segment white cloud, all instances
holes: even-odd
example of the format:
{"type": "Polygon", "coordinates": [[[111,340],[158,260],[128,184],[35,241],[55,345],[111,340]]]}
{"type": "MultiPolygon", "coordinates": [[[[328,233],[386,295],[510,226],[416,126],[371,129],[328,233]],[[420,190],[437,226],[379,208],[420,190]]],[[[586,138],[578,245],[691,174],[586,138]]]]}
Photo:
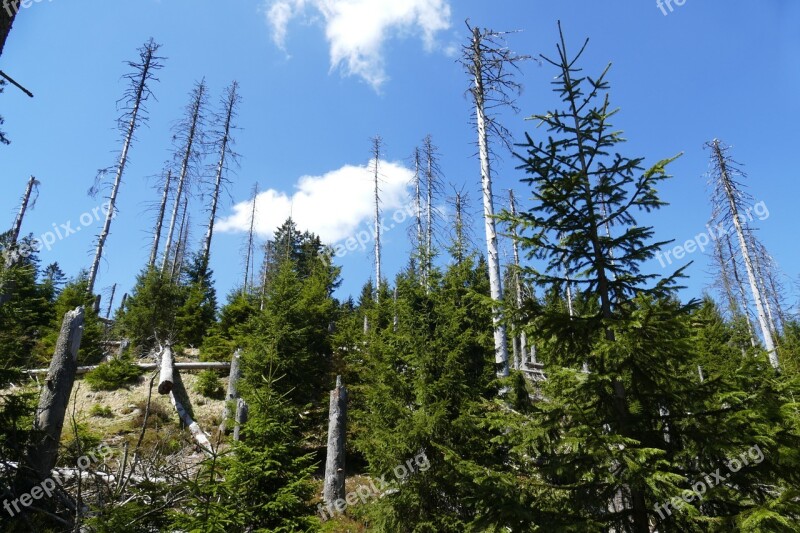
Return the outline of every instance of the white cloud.
{"type": "Polygon", "coordinates": [[[278,46],[284,49],[289,22],[307,11],[308,6],[323,16],[326,36],[330,46],[331,69],[341,68],[346,74],[360,76],[377,90],[387,80],[382,53],[384,42],[393,34],[420,36],[427,50],[433,50],[435,46],[435,36],[438,32],[449,28],[451,11],[448,0],[266,0],[267,20],[272,30],[273,39],[278,46]]]}
{"type": "MultiPolygon", "coordinates": [[[[290,216],[294,219],[301,231],[308,230],[318,235],[326,244],[334,244],[356,234],[362,224],[371,222],[374,215],[374,192],[373,163],[361,166],[347,165],[319,176],[302,176],[297,182],[295,192],[290,195],[284,192],[270,189],[260,193],[256,201],[255,230],[264,239],[272,238],[274,230],[290,216]]],[[[407,205],[409,200],[408,185],[414,173],[400,163],[379,161],[381,206],[385,220],[390,221],[394,211],[407,205]]],[[[249,231],[252,201],[245,201],[234,205],[232,214],[218,222],[217,227],[221,232],[249,231]]]]}

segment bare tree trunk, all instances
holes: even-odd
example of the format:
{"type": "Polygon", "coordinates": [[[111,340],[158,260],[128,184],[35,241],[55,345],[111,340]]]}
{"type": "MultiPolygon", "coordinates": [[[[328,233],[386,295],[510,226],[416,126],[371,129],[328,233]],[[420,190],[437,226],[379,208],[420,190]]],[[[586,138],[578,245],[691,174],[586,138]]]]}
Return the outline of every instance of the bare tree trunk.
{"type": "Polygon", "coordinates": [[[40,480],[49,476],[57,461],[58,449],[67,407],[74,382],[77,366],[77,358],[83,332],[84,314],[84,307],[79,307],[65,315],[52,360],[41,392],[34,422],[35,439],[28,450],[28,462],[40,480]]]}
{"type": "Polygon", "coordinates": [[[251,211],[249,232],[248,236],[246,260],[244,278],[244,292],[247,293],[251,266],[254,260],[254,227],[256,212],[256,202],[259,190],[257,182],[254,186],[252,196],[252,206],[251,211]]]}
{"type": "Polygon", "coordinates": [[[750,248],[747,242],[741,222],[736,202],[736,195],[727,168],[728,164],[718,140],[714,140],[711,145],[720,175],[719,177],[728,201],[729,211],[738,239],[750,285],[765,346],[771,365],[776,369],[780,368],[772,333],[769,328],[763,302],[763,296],[757,284],[750,248]]]}
{"type": "Polygon", "coordinates": [[[161,202],[160,203],[154,234],[154,239],[148,264],[150,268],[154,267],[156,262],[160,241],[166,206],[168,199],[172,175],[172,170],[168,169],[165,179],[161,202]]]}
{"type": "Polygon", "coordinates": [[[31,175],[27,184],[26,191],[23,197],[19,212],[15,220],[14,225],[12,228],[10,238],[10,246],[14,246],[16,244],[19,237],[23,220],[29,205],[31,195],[35,187],[38,188],[39,182],[31,175]]]}
{"type": "Polygon", "coordinates": [[[190,224],[188,210],[188,198],[185,196],[182,216],[178,234],[178,240],[175,247],[175,252],[171,267],[170,278],[171,280],[176,281],[182,269],[188,241],[188,232],[190,224]]]}
{"type": "Polygon", "coordinates": [[[113,305],[117,284],[115,282],[112,286],[111,292],[108,305],[106,312],[106,319],[109,319],[113,305]]]}
{"type": "Polygon", "coordinates": [[[15,17],[19,11],[20,7],[20,0],[10,0],[3,3],[3,8],[0,12],[0,54],[1,56],[7,39],[12,27],[15,17]]]}
{"type": "Polygon", "coordinates": [[[731,268],[734,279],[738,289],[741,302],[743,315],[745,319],[752,347],[757,347],[757,343],[755,331],[751,320],[750,307],[745,287],[740,275],[738,262],[734,251],[732,242],[728,234],[725,237],[731,263],[731,268]]]}
{"type": "Polygon", "coordinates": [[[231,130],[233,126],[232,122],[236,112],[236,107],[239,100],[238,91],[238,84],[235,80],[227,89],[225,99],[224,123],[221,134],[221,138],[218,142],[219,146],[219,156],[216,168],[215,182],[207,229],[202,254],[202,264],[204,269],[208,267],[214,224],[217,211],[219,196],[221,192],[226,168],[226,162],[229,155],[229,145],[231,141],[231,130]]]}
{"type": "Polygon", "coordinates": [[[238,382],[241,377],[241,352],[238,348],[234,353],[231,362],[227,392],[225,399],[226,401],[223,411],[221,424],[219,429],[220,433],[225,433],[227,420],[231,417],[231,408],[234,401],[239,399],[238,386],[238,382]]]}
{"type": "Polygon", "coordinates": [[[416,244],[414,252],[419,260],[420,277],[423,285],[427,285],[426,278],[425,262],[423,255],[423,232],[422,215],[421,192],[420,155],[419,148],[415,148],[414,155],[415,172],[414,177],[415,201],[416,244]]]}
{"type": "Polygon", "coordinates": [[[168,342],[161,350],[160,367],[160,374],[158,388],[158,392],[163,395],[168,394],[172,391],[174,382],[174,354],[171,346],[168,342]]]}
{"type": "Polygon", "coordinates": [[[249,407],[247,403],[244,399],[240,398],[237,401],[233,438],[236,442],[240,441],[241,435],[241,427],[247,422],[249,414],[249,407]]]}
{"type": "MultiPolygon", "coordinates": [[[[431,136],[427,135],[423,141],[426,161],[426,229],[425,252],[425,262],[426,280],[429,280],[432,269],[433,253],[433,213],[432,209],[434,190],[437,185],[436,181],[437,176],[435,166],[435,153],[436,149],[433,145],[431,136]]],[[[430,290],[429,283],[426,282],[426,292],[430,290]]]]}
{"type": "Polygon", "coordinates": [[[379,175],[379,162],[381,146],[381,136],[376,136],[372,139],[373,143],[374,173],[374,201],[375,205],[374,224],[375,244],[374,248],[376,279],[376,284],[375,301],[378,303],[381,286],[381,246],[380,223],[379,175]]]}
{"type": "Polygon", "coordinates": [[[337,376],[336,387],[330,394],[329,420],[327,449],[323,499],[326,504],[332,504],[338,500],[345,498],[345,482],[346,478],[345,465],[347,409],[347,392],[342,382],[341,376],[337,376]]]}
{"type": "Polygon", "coordinates": [[[148,82],[154,79],[153,72],[161,67],[155,55],[160,46],[151,39],[140,51],[140,64],[128,63],[138,72],[127,76],[135,86],[132,87],[133,93],[130,97],[131,109],[127,126],[125,132],[123,147],[116,168],[116,173],[109,201],[105,220],[102,231],[99,236],[94,259],[89,272],[87,290],[89,294],[93,292],[105,243],[110,231],[111,222],[115,215],[118,194],[129,152],[134,136],[135,131],[141,121],[139,116],[143,102],[147,100],[150,93],[148,86],[148,82]]]}
{"type": "Polygon", "coordinates": [[[487,254],[491,297],[495,304],[492,309],[494,334],[495,358],[499,376],[504,377],[509,375],[506,329],[502,319],[500,305],[503,297],[493,200],[491,167],[485,103],[486,99],[483,74],[484,74],[482,36],[478,28],[474,28],[472,41],[473,83],[472,94],[474,98],[481,174],[487,254]]]}
{"type": "Polygon", "coordinates": [[[463,207],[463,198],[461,193],[457,191],[455,199],[455,258],[458,265],[461,265],[464,259],[464,251],[465,247],[464,240],[464,230],[463,207]]]}
{"type": "Polygon", "coordinates": [[[192,95],[188,111],[188,129],[185,140],[185,144],[182,154],[181,168],[166,242],[162,267],[162,272],[165,274],[171,251],[172,241],[183,194],[192,162],[196,156],[196,144],[202,144],[203,133],[202,129],[203,111],[207,89],[203,78],[192,91],[192,95]]]}
{"type": "MultiPolygon", "coordinates": [[[[514,263],[514,278],[516,293],[516,301],[517,311],[520,312],[523,305],[523,295],[520,274],[520,264],[518,236],[516,226],[512,226],[512,239],[514,263]]],[[[524,358],[527,351],[527,337],[525,331],[520,331],[519,336],[519,350],[524,358]]],[[[509,199],[511,216],[516,219],[516,204],[513,190],[509,190],[509,199]]],[[[515,360],[515,368],[519,370],[521,362],[515,360]]]]}

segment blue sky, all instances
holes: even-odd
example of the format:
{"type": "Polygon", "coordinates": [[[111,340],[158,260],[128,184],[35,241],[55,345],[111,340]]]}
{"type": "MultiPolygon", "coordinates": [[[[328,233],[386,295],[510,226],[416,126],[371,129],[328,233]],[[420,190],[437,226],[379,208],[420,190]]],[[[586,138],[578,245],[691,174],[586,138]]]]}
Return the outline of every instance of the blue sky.
{"type": "MultiPolygon", "coordinates": [[[[300,223],[335,243],[369,226],[367,163],[373,134],[384,138],[383,169],[386,217],[404,204],[411,152],[430,133],[440,150],[444,180],[470,192],[474,222],[473,241],[483,247],[478,166],[469,119],[468,80],[453,56],[467,35],[465,23],[502,30],[524,30],[508,41],[518,53],[553,55],[557,34],[556,20],[561,20],[573,49],[587,37],[592,40],[582,63],[588,73],[598,73],[611,61],[612,102],[622,110],[614,122],[630,141],[622,148],[628,156],[644,156],[649,163],[683,152],[661,194],[672,205],[641,220],[656,226],[657,237],[683,242],[702,232],[710,213],[705,180],[709,154],[702,144],[716,136],[733,146],[733,156],[747,166],[749,192],[768,207],[770,217],[758,222],[760,236],[791,281],[797,279],[800,257],[791,228],[797,227],[800,178],[795,160],[800,101],[800,1],[772,0],[757,3],[716,0],[688,0],[665,16],[653,0],[644,2],[420,0],[236,0],[223,3],[200,0],[44,0],[21,11],[0,61],[0,67],[36,94],[32,100],[10,86],[0,97],[0,112],[13,145],[0,148],[0,211],[10,227],[28,176],[33,174],[42,182],[39,200],[25,221],[23,232],[38,235],[68,221],[78,227],[80,216],[102,203],[86,195],[98,168],[113,165],[120,142],[115,126],[116,102],[123,92],[124,61],[136,58],[136,48],[151,36],[164,47],[165,65],[153,90],[158,100],[149,103],[150,124],[137,133],[96,289],[104,290],[116,283],[126,292],[148,257],[157,193],[154,178],[170,155],[172,126],[180,116],[193,82],[205,76],[216,103],[224,87],[235,79],[243,89],[236,149],[243,156],[221,210],[211,263],[220,297],[242,282],[245,203],[255,182],[265,192],[259,199],[257,225],[262,239],[291,211],[300,223]]],[[[530,61],[521,71],[520,114],[507,113],[501,120],[520,139],[524,130],[541,136],[524,117],[556,106],[550,83],[556,72],[530,61]]],[[[41,253],[43,263],[58,261],[70,277],[89,265],[100,222],[96,221],[41,253]]],[[[371,243],[337,261],[344,267],[340,296],[357,293],[372,271],[371,243]]],[[[402,223],[385,235],[384,267],[389,278],[406,264],[409,241],[402,223]]],[[[512,186],[524,208],[529,194],[508,154],[496,166],[495,193],[501,203],[512,186]]],[[[705,256],[694,252],[686,296],[697,296],[711,281],[705,256]]],[[[193,199],[192,236],[196,244],[204,233],[203,197],[193,199]]],[[[510,257],[510,244],[503,242],[503,261],[510,257]]]]}

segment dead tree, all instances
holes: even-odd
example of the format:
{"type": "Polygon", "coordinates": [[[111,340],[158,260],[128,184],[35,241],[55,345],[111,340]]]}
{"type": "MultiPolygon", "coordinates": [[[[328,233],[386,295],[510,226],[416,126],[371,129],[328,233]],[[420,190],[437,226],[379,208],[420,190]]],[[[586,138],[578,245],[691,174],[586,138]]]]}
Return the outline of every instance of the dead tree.
{"type": "Polygon", "coordinates": [[[109,300],[108,306],[106,310],[106,319],[109,319],[112,309],[117,285],[115,282],[112,286],[110,295],[109,300]]]}
{"type": "Polygon", "coordinates": [[[225,433],[227,420],[231,417],[231,408],[234,401],[239,399],[238,386],[238,382],[241,377],[241,350],[237,349],[234,353],[231,362],[227,392],[225,398],[226,402],[223,409],[222,420],[219,429],[220,433],[225,433]]]}
{"type": "Polygon", "coordinates": [[[28,449],[28,463],[39,480],[49,476],[57,461],[58,449],[67,407],[74,382],[77,366],[77,358],[83,332],[84,314],[84,307],[79,307],[65,315],[50,366],[42,388],[34,421],[34,440],[28,449]]]}
{"type": "Polygon", "coordinates": [[[430,279],[432,268],[433,258],[435,254],[433,246],[433,239],[435,223],[435,218],[433,204],[436,198],[441,192],[441,186],[442,174],[438,162],[438,149],[433,143],[431,135],[427,135],[423,141],[423,149],[425,161],[426,216],[425,233],[424,266],[426,276],[426,289],[429,289],[427,281],[430,279]]]}
{"type": "Polygon", "coordinates": [[[171,346],[168,342],[161,350],[160,355],[160,371],[158,389],[159,394],[163,395],[168,394],[172,391],[174,382],[174,354],[171,346]]]}
{"type": "Polygon", "coordinates": [[[170,277],[173,281],[177,280],[182,270],[188,244],[190,223],[190,216],[188,208],[188,197],[185,197],[182,215],[178,235],[179,237],[175,247],[174,257],[172,263],[170,277]]]}
{"type": "Polygon", "coordinates": [[[337,376],[335,389],[331,391],[330,396],[329,419],[327,449],[323,499],[325,503],[329,505],[345,497],[345,481],[346,477],[345,466],[347,407],[347,390],[343,385],[341,376],[337,376]]]}
{"type": "Polygon", "coordinates": [[[135,132],[140,125],[147,122],[147,113],[144,105],[153,94],[150,89],[151,82],[157,81],[155,74],[162,66],[159,61],[163,58],[156,55],[160,47],[151,38],[139,51],[139,62],[127,62],[133,71],[123,77],[130,83],[123,97],[125,104],[125,111],[118,121],[118,126],[123,136],[123,146],[116,166],[99,172],[95,184],[90,190],[92,197],[97,193],[102,177],[112,170],[116,173],[108,202],[106,215],[103,227],[98,239],[95,256],[89,272],[87,288],[89,294],[93,292],[94,286],[103,252],[104,246],[110,231],[111,222],[116,214],[116,206],[119,190],[135,132]]]}
{"type": "MultiPolygon", "coordinates": [[[[523,293],[520,272],[519,239],[516,224],[511,224],[511,230],[514,264],[513,278],[515,286],[516,306],[517,313],[521,312],[523,304],[523,293]]],[[[519,352],[523,360],[515,360],[515,369],[519,369],[527,356],[527,337],[524,330],[520,330],[518,340],[519,352]]],[[[509,203],[511,217],[515,220],[517,215],[515,198],[513,190],[509,190],[509,203]]]]}
{"type": "Polygon", "coordinates": [[[27,210],[29,207],[33,208],[38,197],[38,187],[41,183],[36,180],[34,176],[30,176],[27,184],[25,193],[23,196],[20,208],[11,231],[9,246],[13,246],[16,245],[21,230],[21,226],[27,210]],[[36,198],[35,196],[31,202],[31,196],[35,189],[36,193],[36,198]]]}
{"type": "Polygon", "coordinates": [[[9,0],[3,2],[3,8],[0,12],[0,56],[2,54],[7,38],[12,28],[13,23],[20,8],[20,0],[9,0]]]}
{"type": "Polygon", "coordinates": [[[247,403],[244,399],[240,398],[237,401],[237,406],[236,410],[234,431],[233,436],[233,440],[237,442],[240,441],[241,431],[242,426],[247,422],[249,414],[249,407],[247,403]]]}
{"type": "Polygon", "coordinates": [[[492,187],[492,166],[493,154],[489,140],[497,140],[509,147],[511,133],[501,125],[491,111],[503,107],[509,107],[516,111],[513,98],[520,92],[520,85],[512,78],[512,70],[524,57],[516,55],[502,45],[503,34],[488,29],[470,28],[471,36],[470,42],[462,48],[462,64],[471,78],[470,94],[473,100],[483,198],[484,216],[491,298],[495,303],[493,307],[493,318],[495,357],[499,377],[507,376],[509,372],[506,330],[501,314],[501,303],[503,296],[492,187]]]}
{"type": "Polygon", "coordinates": [[[257,182],[252,189],[251,210],[249,226],[248,238],[246,246],[246,254],[243,292],[247,293],[251,274],[254,269],[255,253],[255,238],[254,234],[255,228],[255,222],[257,211],[256,207],[259,190],[259,186],[257,182]]]}
{"type": "Polygon", "coordinates": [[[226,90],[223,99],[223,112],[215,118],[220,128],[214,135],[219,155],[215,170],[214,188],[211,197],[211,204],[209,214],[209,220],[202,250],[202,265],[204,271],[208,267],[214,224],[218,207],[219,197],[224,185],[229,182],[226,176],[229,160],[235,160],[237,155],[231,148],[234,142],[231,133],[235,126],[233,122],[237,113],[237,107],[240,101],[240,97],[238,93],[238,84],[235,80],[226,90]]]}
{"type": "Polygon", "coordinates": [[[379,170],[380,154],[382,145],[382,138],[377,134],[372,140],[372,149],[374,188],[374,232],[375,242],[374,247],[376,280],[375,293],[375,301],[378,303],[381,286],[381,237],[380,230],[381,230],[380,219],[379,170]]]}
{"type": "Polygon", "coordinates": [[[168,342],[162,349],[160,354],[161,366],[158,391],[162,395],[169,394],[172,403],[181,421],[190,431],[196,442],[207,455],[213,455],[213,448],[207,435],[193,419],[188,395],[179,374],[174,367],[174,358],[171,346],[168,342]]]}
{"type": "Polygon", "coordinates": [[[154,238],[148,265],[149,267],[154,269],[160,244],[161,235],[170,189],[172,178],[172,169],[167,169],[164,179],[164,185],[161,200],[154,230],[154,238]]]}
{"type": "Polygon", "coordinates": [[[757,279],[751,246],[746,235],[746,228],[747,219],[742,208],[742,202],[745,197],[738,182],[734,178],[745,176],[737,164],[727,153],[728,148],[724,146],[716,139],[707,144],[712,152],[713,181],[715,186],[714,195],[714,209],[719,221],[732,223],[736,233],[748,278],[753,299],[755,303],[758,321],[770,363],[776,370],[780,367],[772,331],[769,326],[768,319],[764,303],[765,300],[757,279]]]}
{"type": "Polygon", "coordinates": [[[204,154],[205,134],[205,112],[207,97],[207,89],[204,78],[193,87],[190,97],[190,102],[187,107],[185,118],[178,124],[175,138],[179,147],[175,157],[180,159],[180,169],[165,247],[163,262],[161,268],[162,273],[166,273],[168,263],[172,249],[172,242],[180,208],[190,180],[204,154]]]}

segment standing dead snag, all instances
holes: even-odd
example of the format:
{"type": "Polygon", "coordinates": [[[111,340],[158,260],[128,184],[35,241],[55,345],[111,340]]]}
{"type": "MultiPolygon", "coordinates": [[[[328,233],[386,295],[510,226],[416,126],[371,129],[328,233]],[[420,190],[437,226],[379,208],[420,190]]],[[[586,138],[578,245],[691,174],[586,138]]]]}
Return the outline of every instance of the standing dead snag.
{"type": "Polygon", "coordinates": [[[250,216],[248,238],[246,246],[246,254],[244,278],[243,288],[243,292],[247,293],[249,285],[251,288],[254,284],[250,282],[254,272],[255,250],[255,223],[257,212],[257,201],[259,193],[259,186],[257,182],[253,187],[252,191],[251,210],[250,216]]]}
{"type": "MultiPolygon", "coordinates": [[[[523,295],[520,274],[519,240],[516,225],[512,224],[511,229],[514,263],[513,280],[514,278],[516,297],[516,309],[519,314],[523,305],[523,295]]],[[[519,347],[518,351],[520,359],[515,356],[514,367],[518,370],[526,363],[527,353],[527,338],[524,330],[519,332],[518,340],[514,344],[519,347]]],[[[513,190],[509,190],[509,194],[510,214],[513,219],[517,217],[515,196],[513,190]]]]}
{"type": "Polygon", "coordinates": [[[770,363],[776,370],[780,367],[772,331],[769,325],[765,304],[766,300],[757,280],[754,259],[754,250],[745,233],[750,228],[746,228],[747,218],[744,214],[741,203],[745,197],[734,177],[744,175],[735,162],[727,153],[727,147],[722,146],[719,140],[715,139],[706,145],[712,150],[712,163],[714,171],[713,179],[715,187],[714,198],[714,214],[722,221],[732,223],[736,232],[758,318],[759,324],[770,363]]]}
{"type": "Polygon", "coordinates": [[[238,382],[241,377],[241,350],[237,349],[234,354],[231,363],[226,397],[225,398],[226,402],[223,409],[222,420],[219,429],[220,433],[225,433],[227,420],[231,417],[231,407],[233,402],[239,398],[238,387],[238,382]]]}
{"type": "Polygon", "coordinates": [[[217,138],[214,142],[218,145],[219,155],[215,171],[214,189],[211,198],[211,204],[207,229],[202,252],[202,262],[204,270],[208,267],[214,224],[218,206],[219,196],[223,187],[228,181],[225,175],[228,168],[227,165],[229,160],[236,160],[237,154],[230,149],[234,142],[231,136],[231,131],[235,128],[233,121],[236,116],[237,107],[241,99],[238,93],[238,84],[235,80],[226,90],[223,99],[224,112],[217,117],[217,122],[221,124],[220,131],[215,134],[217,138]]]}
{"type": "MultiPolygon", "coordinates": [[[[115,168],[115,177],[108,203],[105,221],[98,239],[94,260],[90,269],[87,289],[89,293],[93,292],[95,282],[103,252],[104,245],[109,234],[111,222],[116,213],[116,206],[118,193],[136,129],[148,120],[144,104],[152,95],[149,85],[152,81],[156,81],[155,72],[162,67],[156,54],[160,46],[151,39],[139,50],[140,58],[139,62],[127,62],[134,71],[124,76],[131,83],[123,98],[126,103],[126,110],[119,120],[119,126],[124,138],[119,160],[115,168]]],[[[90,190],[90,194],[94,195],[98,190],[100,180],[110,168],[100,171],[94,186],[90,190]]]]}
{"type": "Polygon", "coordinates": [[[236,442],[240,441],[241,427],[247,422],[249,414],[249,407],[247,403],[244,399],[238,397],[235,419],[233,438],[236,442]]]}
{"type": "Polygon", "coordinates": [[[337,376],[336,387],[330,394],[330,403],[327,450],[323,497],[325,503],[330,505],[341,499],[345,499],[345,481],[346,477],[345,468],[346,433],[347,407],[347,391],[342,382],[341,376],[337,376]]]}
{"type": "Polygon", "coordinates": [[[183,196],[187,192],[188,182],[203,154],[203,147],[205,140],[205,111],[207,96],[207,89],[204,78],[195,85],[191,93],[190,102],[186,109],[186,116],[178,126],[175,138],[179,145],[178,151],[175,155],[181,162],[176,191],[170,221],[161,269],[162,273],[166,273],[172,249],[172,243],[183,196]]]}
{"type": "Polygon", "coordinates": [[[375,243],[374,248],[376,276],[375,295],[375,301],[378,302],[381,286],[381,240],[379,183],[379,165],[382,140],[380,136],[376,135],[372,140],[373,146],[373,161],[374,166],[373,170],[374,186],[374,233],[375,243]]]}
{"type": "Polygon", "coordinates": [[[516,55],[499,43],[505,34],[467,26],[472,34],[469,44],[463,47],[462,63],[473,81],[470,90],[474,105],[474,115],[479,153],[484,211],[484,216],[491,297],[495,304],[493,308],[493,319],[495,352],[498,376],[508,376],[508,351],[505,326],[500,313],[500,303],[503,297],[492,188],[492,150],[490,146],[490,136],[509,146],[510,132],[501,125],[489,111],[498,107],[509,107],[515,110],[513,93],[519,94],[520,85],[512,79],[510,68],[526,57],[516,55]]]}
{"type": "Polygon", "coordinates": [[[67,407],[75,378],[77,366],[77,357],[83,332],[84,314],[84,307],[79,307],[65,315],[52,360],[41,392],[34,422],[34,431],[38,433],[28,451],[28,463],[40,480],[47,478],[56,464],[59,444],[67,407]]]}
{"type": "Polygon", "coordinates": [[[172,169],[167,169],[164,181],[164,186],[161,200],[154,230],[154,238],[148,265],[150,268],[154,268],[157,258],[158,251],[160,244],[161,235],[166,208],[166,206],[169,196],[170,187],[172,179],[172,169]]]}
{"type": "Polygon", "coordinates": [[[15,220],[14,225],[11,231],[10,240],[10,245],[12,246],[16,244],[20,234],[21,226],[27,210],[30,206],[31,208],[35,205],[36,199],[35,197],[32,202],[30,201],[32,192],[36,190],[38,195],[38,187],[40,183],[36,180],[34,176],[30,176],[25,193],[23,196],[19,212],[15,220]]]}

